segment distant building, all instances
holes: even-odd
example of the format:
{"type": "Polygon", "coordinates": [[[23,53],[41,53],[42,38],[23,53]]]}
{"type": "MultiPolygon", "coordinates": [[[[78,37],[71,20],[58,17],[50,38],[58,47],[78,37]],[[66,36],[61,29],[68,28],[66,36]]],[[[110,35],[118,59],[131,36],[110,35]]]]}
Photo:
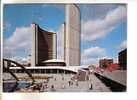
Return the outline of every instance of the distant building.
{"type": "Polygon", "coordinates": [[[81,69],[79,69],[77,73],[77,74],[72,77],[73,80],[84,81],[90,80],[89,79],[88,72],[89,74],[89,72],[85,70],[81,69]]]}
{"type": "Polygon", "coordinates": [[[110,66],[112,63],[113,65],[113,59],[101,59],[99,62],[100,69],[101,68],[106,68],[110,66]]]}
{"type": "Polygon", "coordinates": [[[106,71],[110,71],[111,72],[119,69],[119,65],[116,63],[111,64],[109,67],[107,67],[106,71]]]}
{"type": "Polygon", "coordinates": [[[31,62],[31,66],[41,66],[43,61],[52,59],[56,59],[56,35],[55,33],[46,31],[40,28],[37,24],[33,23],[31,26],[32,30],[32,49],[31,62]]]}
{"type": "Polygon", "coordinates": [[[118,56],[118,60],[120,69],[122,69],[126,70],[127,68],[127,49],[122,50],[124,51],[119,52],[118,56]]]}

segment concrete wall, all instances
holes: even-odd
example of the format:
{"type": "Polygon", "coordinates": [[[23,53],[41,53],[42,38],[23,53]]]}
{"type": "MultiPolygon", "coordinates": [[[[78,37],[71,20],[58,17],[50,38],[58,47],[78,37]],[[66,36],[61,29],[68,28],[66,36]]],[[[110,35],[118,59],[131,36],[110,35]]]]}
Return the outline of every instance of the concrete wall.
{"type": "Polygon", "coordinates": [[[80,15],[80,11],[77,5],[72,4],[70,5],[66,5],[66,29],[65,36],[64,34],[66,41],[65,39],[66,44],[64,45],[66,45],[65,52],[65,60],[67,65],[70,66],[79,66],[80,64],[80,41],[81,37],[80,39],[81,30],[80,15]]]}

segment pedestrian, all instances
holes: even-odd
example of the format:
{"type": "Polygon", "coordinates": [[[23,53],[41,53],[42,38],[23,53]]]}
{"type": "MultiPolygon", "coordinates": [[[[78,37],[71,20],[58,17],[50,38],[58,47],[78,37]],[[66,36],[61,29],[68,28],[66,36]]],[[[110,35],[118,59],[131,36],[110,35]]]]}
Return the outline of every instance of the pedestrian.
{"type": "Polygon", "coordinates": [[[79,85],[77,80],[76,82],[76,86],[78,86],[79,85]]]}
{"type": "Polygon", "coordinates": [[[73,85],[73,81],[71,81],[71,85],[73,85]]]}
{"type": "Polygon", "coordinates": [[[92,84],[92,82],[89,89],[92,90],[93,89],[92,84]]]}
{"type": "Polygon", "coordinates": [[[42,84],[42,86],[40,88],[40,92],[44,92],[45,88],[44,84],[42,84]]]}
{"type": "Polygon", "coordinates": [[[63,83],[62,85],[62,89],[66,88],[65,87],[63,83]]]}
{"type": "Polygon", "coordinates": [[[56,91],[53,84],[52,86],[51,84],[51,91],[56,91]]]}
{"type": "Polygon", "coordinates": [[[62,77],[62,80],[64,80],[64,77],[62,77]]]}
{"type": "Polygon", "coordinates": [[[71,81],[68,81],[70,87],[71,84],[71,81]]]}
{"type": "Polygon", "coordinates": [[[56,77],[54,80],[56,81],[56,77]]]}
{"type": "Polygon", "coordinates": [[[48,85],[46,83],[45,87],[48,88],[48,85]]]}

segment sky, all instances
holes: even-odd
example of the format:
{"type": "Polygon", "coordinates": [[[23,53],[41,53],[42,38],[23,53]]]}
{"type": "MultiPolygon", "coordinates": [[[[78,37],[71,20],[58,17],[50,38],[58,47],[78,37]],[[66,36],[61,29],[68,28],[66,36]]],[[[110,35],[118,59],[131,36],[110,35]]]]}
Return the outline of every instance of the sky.
{"type": "MultiPolygon", "coordinates": [[[[127,47],[127,9],[126,5],[118,4],[80,4],[82,5],[78,5],[80,9],[81,13],[81,65],[98,64],[99,59],[106,58],[113,58],[115,63],[116,61],[117,63],[118,56],[118,52],[119,52],[127,47]]],[[[61,37],[62,29],[62,25],[65,21],[65,6],[62,4],[6,4],[8,5],[4,5],[3,24],[3,28],[4,32],[3,33],[4,39],[3,43],[4,45],[3,49],[4,57],[6,57],[16,59],[22,59],[26,60],[31,53],[31,31],[30,27],[31,23],[35,22],[36,23],[43,29],[49,31],[56,32],[57,34],[57,59],[61,59],[62,50],[61,43],[62,42],[61,37]]]]}

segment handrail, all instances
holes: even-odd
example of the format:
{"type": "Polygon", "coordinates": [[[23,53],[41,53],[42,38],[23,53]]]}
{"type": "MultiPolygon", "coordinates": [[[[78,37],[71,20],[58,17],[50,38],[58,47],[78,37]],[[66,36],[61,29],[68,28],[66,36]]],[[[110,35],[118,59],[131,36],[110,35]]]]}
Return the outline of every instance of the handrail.
{"type": "MultiPolygon", "coordinates": [[[[25,69],[25,71],[27,74],[32,80],[32,85],[35,81],[32,75],[24,66],[20,64],[15,61],[9,59],[5,59],[4,57],[3,61],[3,65],[4,65],[4,61],[8,61],[7,62],[16,64],[17,66],[22,68],[24,71],[25,69]]],[[[19,81],[19,80],[15,74],[11,71],[10,72],[10,67],[12,66],[7,66],[7,68],[6,68],[3,66],[5,69],[6,70],[18,81],[19,81]]]]}

